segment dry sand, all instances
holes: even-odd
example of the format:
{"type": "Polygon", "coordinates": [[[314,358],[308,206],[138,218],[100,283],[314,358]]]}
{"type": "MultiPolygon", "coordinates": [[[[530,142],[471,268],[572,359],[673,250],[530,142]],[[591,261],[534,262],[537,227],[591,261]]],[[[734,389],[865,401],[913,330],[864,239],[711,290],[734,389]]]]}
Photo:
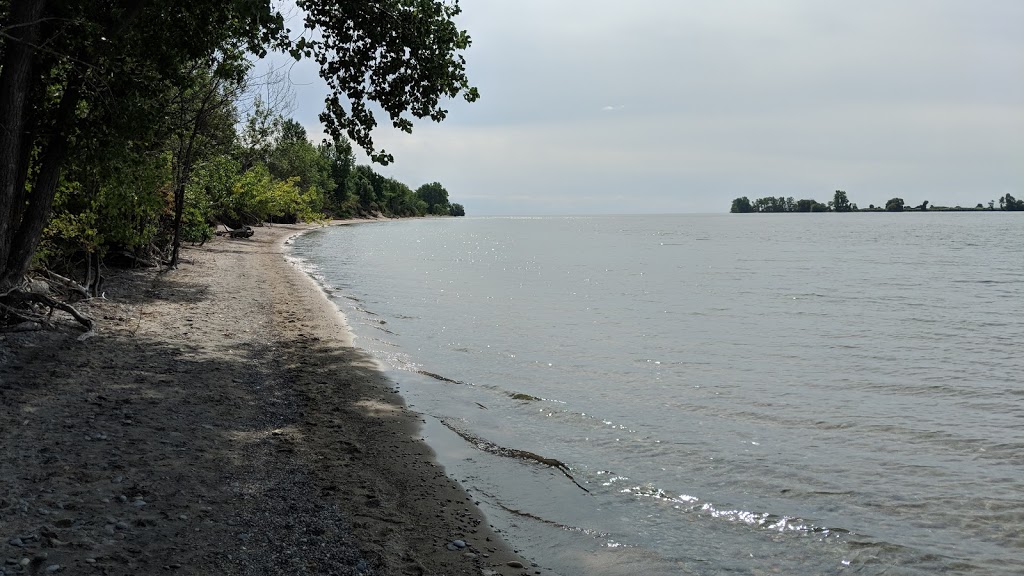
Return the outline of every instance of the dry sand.
{"type": "Polygon", "coordinates": [[[366,354],[353,346],[336,309],[306,275],[283,258],[283,242],[307,226],[262,227],[251,240],[219,239],[183,252],[187,262],[171,272],[131,271],[108,280],[108,297],[80,305],[101,323],[96,336],[78,342],[79,331],[70,324],[56,331],[0,334],[0,575],[43,573],[94,574],[540,574],[495,536],[467,494],[435,463],[430,449],[418,439],[419,421],[366,354]],[[464,540],[465,549],[448,550],[453,540],[464,540]]]}

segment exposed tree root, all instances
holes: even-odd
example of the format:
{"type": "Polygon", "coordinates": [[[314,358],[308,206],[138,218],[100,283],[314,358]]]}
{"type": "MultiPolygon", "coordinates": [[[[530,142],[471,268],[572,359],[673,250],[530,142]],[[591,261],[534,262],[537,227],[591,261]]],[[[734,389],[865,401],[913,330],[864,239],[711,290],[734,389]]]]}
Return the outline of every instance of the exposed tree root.
{"type": "Polygon", "coordinates": [[[9,323],[13,322],[30,322],[40,324],[47,327],[53,327],[52,318],[54,311],[59,310],[66,312],[90,332],[94,330],[95,324],[93,319],[81,313],[69,304],[57,300],[44,293],[23,289],[13,289],[0,297],[0,321],[5,320],[9,323]]]}
{"type": "Polygon", "coordinates": [[[84,286],[68,278],[55,273],[45,268],[44,271],[51,281],[57,282],[66,288],[80,295],[84,299],[90,298],[90,293],[84,286]]]}

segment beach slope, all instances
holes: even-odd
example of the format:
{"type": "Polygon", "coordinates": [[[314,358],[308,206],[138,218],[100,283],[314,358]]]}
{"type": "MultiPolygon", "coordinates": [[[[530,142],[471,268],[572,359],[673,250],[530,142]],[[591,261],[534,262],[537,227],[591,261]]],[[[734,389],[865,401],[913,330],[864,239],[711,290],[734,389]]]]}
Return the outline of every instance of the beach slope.
{"type": "Polygon", "coordinates": [[[470,498],[434,461],[430,449],[417,437],[419,421],[368,356],[354,346],[335,307],[303,272],[284,258],[284,242],[306,226],[262,227],[249,239],[219,239],[184,252],[186,262],[173,272],[128,271],[107,282],[110,293],[81,307],[100,321],[97,336],[79,342],[74,326],[55,331],[0,334],[0,570],[7,574],[58,572],[81,574],[518,574],[535,572],[494,535],[470,498]]]}

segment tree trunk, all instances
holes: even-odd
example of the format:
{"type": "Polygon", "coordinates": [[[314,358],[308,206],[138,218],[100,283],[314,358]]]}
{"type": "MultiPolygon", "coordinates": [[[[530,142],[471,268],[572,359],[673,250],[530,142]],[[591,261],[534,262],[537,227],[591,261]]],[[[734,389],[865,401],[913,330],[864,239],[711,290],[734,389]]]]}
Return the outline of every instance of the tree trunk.
{"type": "Polygon", "coordinates": [[[174,199],[175,203],[174,210],[173,231],[174,229],[172,249],[172,254],[169,265],[172,268],[176,266],[178,262],[181,243],[181,225],[183,216],[184,200],[185,200],[186,176],[181,179],[175,186],[174,199]]]}
{"type": "Polygon", "coordinates": [[[27,159],[23,154],[26,144],[26,102],[32,82],[32,71],[35,46],[39,44],[40,22],[46,7],[46,0],[14,0],[11,4],[7,36],[0,72],[0,295],[7,293],[20,281],[21,274],[11,273],[9,260],[20,222],[15,216],[20,212],[19,200],[24,192],[23,175],[27,173],[23,164],[27,159]]]}
{"type": "MultiPolygon", "coordinates": [[[[74,121],[84,79],[80,74],[72,73],[72,77],[68,82],[60,101],[55,129],[42,147],[38,173],[19,222],[9,222],[8,237],[3,239],[9,243],[5,261],[0,262],[0,295],[16,286],[27,272],[49,217],[60,176],[60,172],[68,152],[68,129],[74,121]]],[[[0,215],[0,220],[10,220],[10,216],[0,215]]]]}

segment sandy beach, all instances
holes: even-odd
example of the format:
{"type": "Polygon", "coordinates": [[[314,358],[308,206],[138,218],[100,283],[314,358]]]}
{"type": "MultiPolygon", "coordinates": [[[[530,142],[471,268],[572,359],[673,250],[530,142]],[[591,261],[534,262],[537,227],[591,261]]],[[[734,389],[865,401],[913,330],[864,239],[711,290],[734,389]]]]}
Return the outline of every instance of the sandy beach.
{"type": "Polygon", "coordinates": [[[81,330],[68,320],[57,331],[0,333],[0,576],[40,573],[97,574],[540,574],[495,535],[466,492],[448,478],[418,434],[418,419],[367,355],[355,347],[336,309],[308,277],[284,258],[284,242],[308,226],[259,227],[252,239],[218,239],[183,252],[186,262],[174,271],[137,270],[112,273],[105,298],[78,304],[101,326],[93,337],[80,341],[81,330]]]}

